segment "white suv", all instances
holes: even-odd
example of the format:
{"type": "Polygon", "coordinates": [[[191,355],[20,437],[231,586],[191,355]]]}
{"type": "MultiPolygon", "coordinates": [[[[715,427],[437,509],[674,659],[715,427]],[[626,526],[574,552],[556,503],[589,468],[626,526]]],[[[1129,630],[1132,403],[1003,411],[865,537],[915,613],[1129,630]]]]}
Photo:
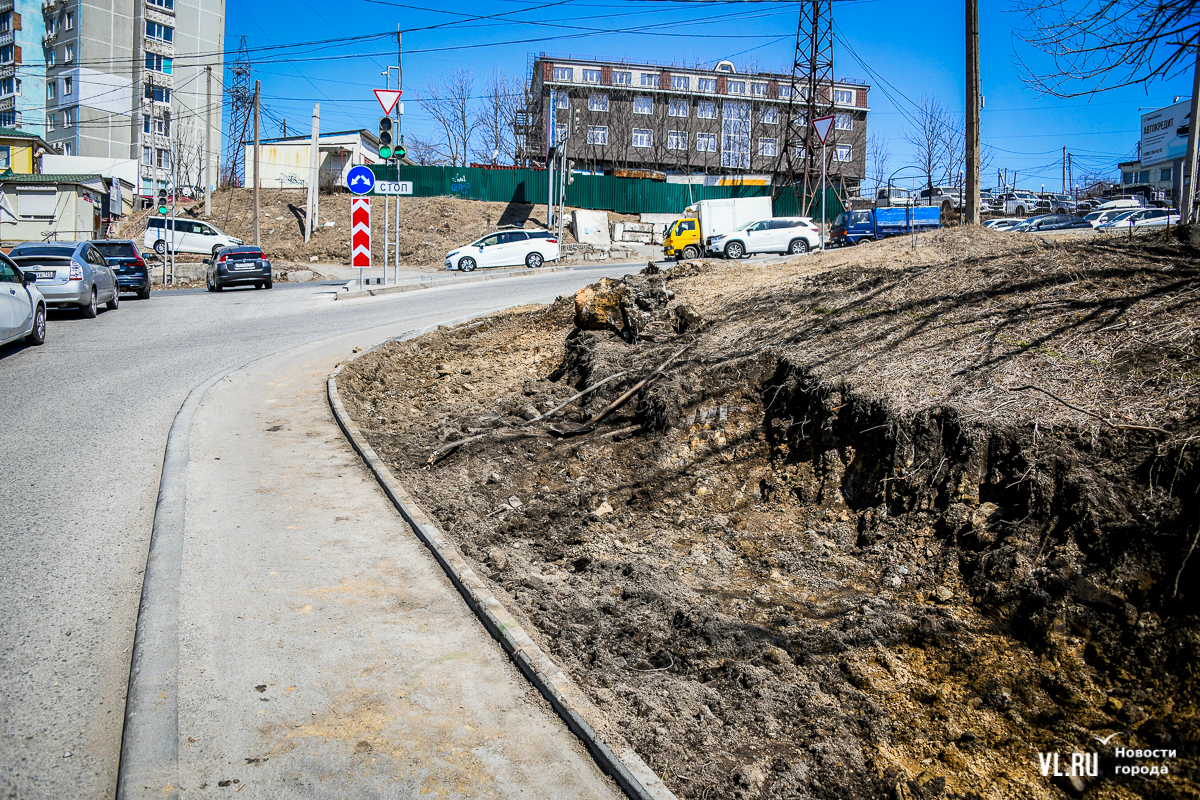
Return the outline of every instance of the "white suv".
{"type": "Polygon", "coordinates": [[[560,248],[557,240],[549,231],[535,229],[525,230],[515,229],[491,233],[470,244],[448,253],[445,259],[445,269],[471,272],[478,267],[495,267],[524,265],[530,268],[539,268],[547,261],[556,261],[560,255],[560,248]]]}
{"type": "Polygon", "coordinates": [[[172,219],[156,216],[149,219],[145,233],[143,243],[145,248],[153,248],[156,253],[163,255],[169,250],[176,253],[210,254],[214,257],[219,250],[244,244],[242,240],[228,235],[209,223],[196,220],[180,219],[172,219]]]}
{"type": "Polygon", "coordinates": [[[723,235],[711,237],[708,242],[708,251],[733,259],[752,253],[771,252],[798,255],[806,252],[820,244],[820,230],[809,217],[777,217],[772,219],[754,222],[723,235]]]}

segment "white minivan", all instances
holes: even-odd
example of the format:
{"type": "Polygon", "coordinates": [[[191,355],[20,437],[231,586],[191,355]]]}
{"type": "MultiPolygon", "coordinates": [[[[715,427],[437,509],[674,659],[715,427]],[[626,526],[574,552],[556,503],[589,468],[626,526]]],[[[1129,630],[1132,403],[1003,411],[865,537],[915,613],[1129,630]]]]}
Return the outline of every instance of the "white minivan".
{"type": "Polygon", "coordinates": [[[228,235],[211,224],[197,220],[173,219],[156,216],[149,219],[145,233],[143,243],[145,248],[153,248],[156,253],[163,255],[169,250],[176,253],[191,253],[215,256],[220,249],[244,244],[242,240],[228,235]]]}

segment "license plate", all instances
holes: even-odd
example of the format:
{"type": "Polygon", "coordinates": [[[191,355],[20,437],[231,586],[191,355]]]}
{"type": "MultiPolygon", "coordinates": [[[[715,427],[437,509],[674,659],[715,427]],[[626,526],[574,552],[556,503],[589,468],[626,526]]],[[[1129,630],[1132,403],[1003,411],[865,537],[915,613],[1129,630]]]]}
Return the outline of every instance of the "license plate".
{"type": "Polygon", "coordinates": [[[38,271],[34,273],[38,279],[45,279],[47,280],[52,279],[56,276],[54,271],[38,271]]]}

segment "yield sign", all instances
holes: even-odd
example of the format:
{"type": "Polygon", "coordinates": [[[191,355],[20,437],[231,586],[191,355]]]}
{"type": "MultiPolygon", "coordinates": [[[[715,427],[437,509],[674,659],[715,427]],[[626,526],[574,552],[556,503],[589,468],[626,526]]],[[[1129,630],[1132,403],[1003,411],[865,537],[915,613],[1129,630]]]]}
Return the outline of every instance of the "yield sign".
{"type": "Polygon", "coordinates": [[[371,223],[370,202],[368,198],[356,198],[351,199],[351,242],[352,260],[351,267],[356,268],[370,268],[372,260],[371,241],[371,223]]]}
{"type": "Polygon", "coordinates": [[[402,90],[383,90],[375,89],[374,93],[383,110],[385,115],[390,115],[396,104],[402,94],[402,90]]]}
{"type": "Polygon", "coordinates": [[[811,122],[813,130],[816,133],[821,144],[825,144],[830,130],[836,117],[832,115],[813,119],[811,122]]]}

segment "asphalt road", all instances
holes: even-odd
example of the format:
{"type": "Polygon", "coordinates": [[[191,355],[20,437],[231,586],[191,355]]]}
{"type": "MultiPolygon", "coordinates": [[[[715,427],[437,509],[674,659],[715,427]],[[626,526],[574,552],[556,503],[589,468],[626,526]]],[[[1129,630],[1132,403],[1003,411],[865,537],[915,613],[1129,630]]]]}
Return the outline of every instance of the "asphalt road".
{"type": "MultiPolygon", "coordinates": [[[[230,366],[305,343],[386,324],[409,323],[412,329],[505,306],[553,300],[607,274],[618,275],[641,266],[606,265],[595,268],[334,302],[335,285],[279,284],[271,292],[250,290],[156,292],[149,301],[123,300],[120,309],[87,321],[70,312],[51,311],[47,344],[39,348],[15,346],[0,348],[0,390],[4,399],[3,473],[0,477],[0,534],[5,578],[0,589],[0,796],[18,798],[105,798],[114,796],[133,637],[166,435],[189,389],[230,366]]],[[[374,345],[365,335],[359,346],[374,345]]]]}

